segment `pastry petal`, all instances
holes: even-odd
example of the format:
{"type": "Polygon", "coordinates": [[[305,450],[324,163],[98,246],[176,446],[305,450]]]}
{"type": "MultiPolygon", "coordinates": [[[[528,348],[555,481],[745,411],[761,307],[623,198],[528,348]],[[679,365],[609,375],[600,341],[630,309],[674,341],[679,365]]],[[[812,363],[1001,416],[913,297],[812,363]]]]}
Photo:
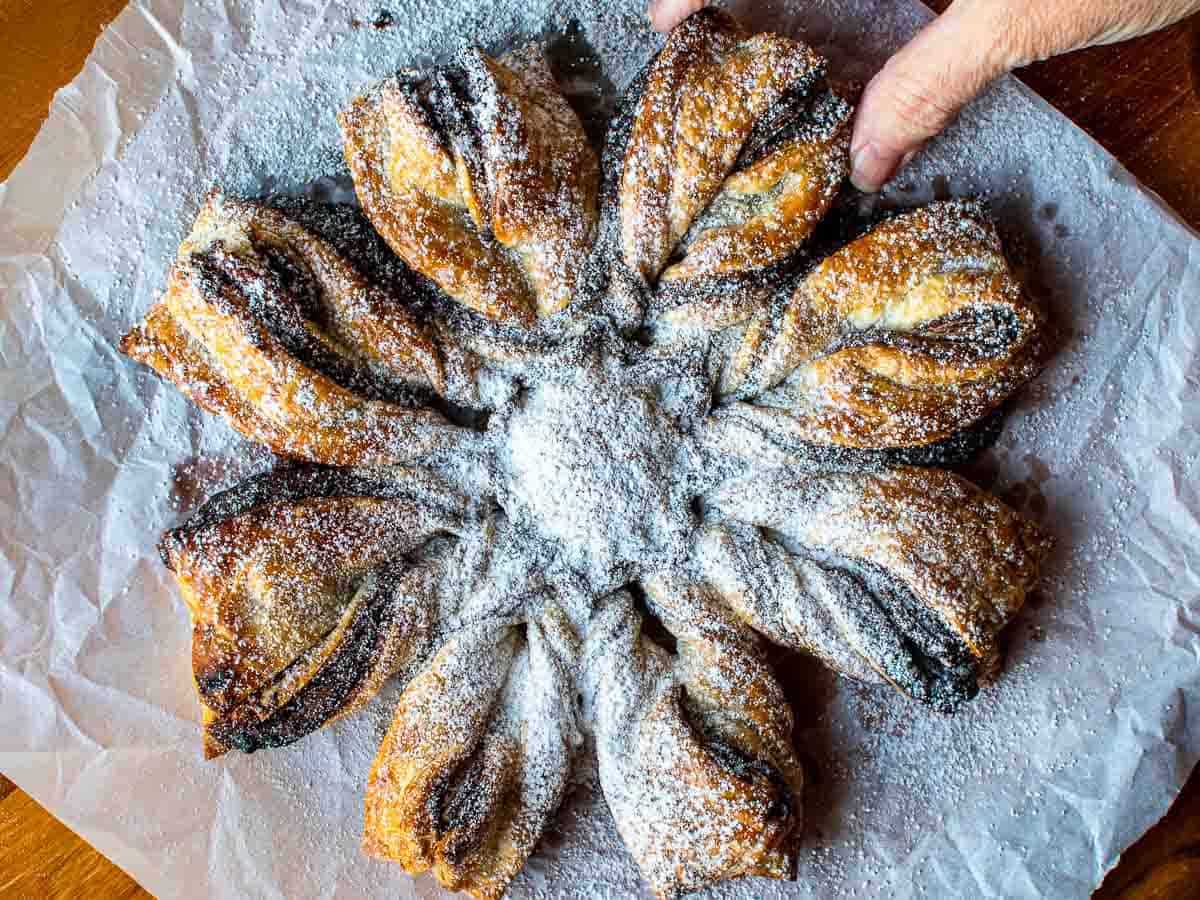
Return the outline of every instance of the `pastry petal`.
{"type": "Polygon", "coordinates": [[[601,786],[622,838],[657,897],[673,898],[727,879],[753,875],[786,879],[794,877],[796,844],[800,832],[803,773],[790,744],[792,713],[753,635],[697,586],[662,577],[645,581],[648,604],[678,641],[675,658],[642,634],[642,618],[624,593],[612,596],[590,625],[587,652],[601,786]]]}
{"type": "Polygon", "coordinates": [[[606,149],[606,174],[615,185],[610,202],[617,220],[619,252],[625,268],[656,288],[667,321],[718,329],[745,319],[764,298],[771,280],[789,268],[830,206],[847,173],[850,105],[833,93],[824,80],[825,63],[809,46],[775,34],[746,35],[725,12],[708,8],[681,23],[623,101],[606,149]]]}
{"type": "Polygon", "coordinates": [[[772,636],[791,636],[783,642],[816,652],[850,675],[861,676],[861,666],[845,666],[845,644],[894,686],[945,712],[972,696],[998,663],[997,636],[1019,610],[1037,579],[1039,566],[1052,547],[1042,529],[964,479],[944,470],[901,467],[889,471],[808,475],[785,470],[722,487],[711,499],[713,508],[734,519],[773,530],[794,544],[804,558],[787,563],[802,576],[801,586],[792,589],[751,579],[738,555],[764,555],[779,572],[781,553],[756,546],[733,531],[702,543],[708,576],[743,617],[772,636]],[[815,602],[825,607],[821,629],[812,627],[800,605],[815,602]],[[830,625],[840,633],[840,640],[831,640],[830,625]]]}
{"type": "Polygon", "coordinates": [[[567,307],[580,287],[596,226],[599,164],[573,111],[559,93],[545,59],[536,48],[527,48],[498,61],[475,49],[463,51],[453,64],[422,77],[395,76],[355,99],[340,116],[346,156],[361,203],[378,231],[407,263],[430,278],[455,301],[493,320],[524,328],[567,307]]]}
{"type": "Polygon", "coordinates": [[[247,751],[289,743],[366,703],[388,677],[424,656],[437,621],[437,592],[445,557],[444,547],[430,540],[460,527],[454,504],[438,506],[420,499],[426,476],[394,470],[368,472],[304,468],[268,473],[218,496],[184,525],[165,534],[159,548],[177,580],[192,616],[194,676],[204,715],[206,757],[217,756],[233,748],[247,751]]]}
{"type": "Polygon", "coordinates": [[[523,628],[480,623],[455,633],[406,689],[371,770],[365,800],[364,852],[400,863],[410,874],[431,870],[443,886],[481,898],[498,898],[523,866],[564,795],[572,750],[578,743],[570,682],[576,652],[574,635],[565,619],[552,611],[523,628]]]}
{"type": "Polygon", "coordinates": [[[824,260],[803,279],[781,312],[762,311],[751,323],[725,373],[721,392],[754,399],[759,409],[744,412],[797,440],[859,448],[888,448],[926,445],[942,440],[984,418],[1039,372],[1047,356],[1046,321],[1012,275],[997,233],[977,203],[948,200],[896,216],[824,260]]]}
{"type": "Polygon", "coordinates": [[[912,447],[855,447],[810,440],[799,434],[788,411],[755,405],[749,402],[727,400],[715,409],[702,421],[697,433],[705,449],[720,456],[739,457],[759,467],[786,466],[825,471],[863,471],[905,465],[956,469],[976,458],[998,438],[1003,426],[1004,410],[1000,409],[938,441],[912,447]]]}
{"type": "Polygon", "coordinates": [[[735,526],[707,531],[698,542],[697,560],[706,584],[746,623],[776,643],[812,654],[843,675],[868,683],[891,683],[908,695],[942,712],[951,712],[978,693],[980,671],[976,660],[945,626],[906,593],[874,586],[851,572],[789,551],[752,529],[735,526]]]}
{"type": "Polygon", "coordinates": [[[853,600],[860,600],[861,589],[850,581],[841,582],[815,561],[792,554],[781,545],[766,538],[757,528],[731,523],[725,526],[708,526],[697,537],[694,559],[705,584],[737,617],[776,644],[812,654],[836,670],[858,680],[876,683],[884,680],[846,639],[833,610],[837,603],[831,595],[840,588],[849,589],[853,600]]]}
{"type": "Polygon", "coordinates": [[[444,390],[447,377],[437,348],[399,300],[368,283],[331,245],[275,209],[211,194],[170,272],[166,294],[122,340],[121,351],[155,369],[206,410],[224,416],[239,432],[285,456],[336,465],[390,464],[461,443],[469,436],[432,410],[411,407],[412,385],[444,390]]]}

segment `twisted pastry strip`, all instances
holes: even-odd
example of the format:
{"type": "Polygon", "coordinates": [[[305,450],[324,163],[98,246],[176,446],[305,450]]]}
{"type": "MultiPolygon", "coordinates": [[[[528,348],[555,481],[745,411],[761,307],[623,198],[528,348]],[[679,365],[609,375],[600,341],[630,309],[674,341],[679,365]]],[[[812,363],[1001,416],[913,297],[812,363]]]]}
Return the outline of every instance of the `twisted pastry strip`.
{"type": "Polygon", "coordinates": [[[735,406],[732,413],[778,433],[783,441],[803,441],[859,448],[913,447],[940,441],[986,416],[1040,370],[1047,353],[1044,318],[1012,276],[997,233],[978,204],[949,200],[893,217],[821,263],[800,284],[780,315],[765,311],[756,315],[726,372],[722,393],[757,398],[753,407],[735,406]],[[787,378],[775,392],[764,393],[787,378]]]}
{"type": "Polygon", "coordinates": [[[553,607],[523,630],[484,622],[455,633],[406,689],[372,767],[366,793],[363,849],[370,855],[398,862],[411,874],[431,870],[444,887],[480,898],[498,898],[523,866],[564,795],[572,748],[578,742],[569,677],[576,652],[574,632],[553,607]]]}
{"type": "Polygon", "coordinates": [[[389,464],[460,443],[467,435],[430,410],[413,409],[392,401],[403,398],[406,383],[445,389],[446,375],[438,349],[396,298],[371,285],[326,242],[281,213],[262,204],[235,200],[213,193],[203,207],[172,268],[166,294],[121,341],[121,350],[168,378],[201,407],[225,417],[241,433],[280,454],[335,465],[389,464]]]}
{"type": "Polygon", "coordinates": [[[204,712],[205,755],[213,758],[235,747],[247,752],[289,743],[366,703],[389,676],[424,656],[435,623],[437,588],[444,564],[444,547],[431,545],[417,559],[409,556],[436,534],[458,528],[457,504],[436,505],[420,499],[429,488],[427,476],[398,471],[359,473],[348,470],[299,469],[261,475],[213,499],[188,522],[164,535],[160,548],[167,566],[173,571],[192,616],[194,677],[204,712]]]}
{"type": "Polygon", "coordinates": [[[700,424],[697,434],[703,446],[718,456],[739,457],[760,468],[782,466],[802,468],[812,471],[854,471],[875,470],[902,465],[956,469],[976,458],[982,451],[995,443],[1003,428],[1004,410],[998,409],[967,427],[933,443],[908,447],[859,448],[803,440],[788,429],[786,417],[744,402],[729,402],[715,408],[700,424]]]}
{"type": "Polygon", "coordinates": [[[546,59],[532,46],[499,62],[475,48],[462,52],[454,65],[434,72],[426,80],[392,77],[356,99],[339,115],[347,159],[360,200],[374,226],[409,265],[433,279],[452,299],[494,320],[527,328],[569,305],[583,275],[597,220],[598,162],[573,111],[558,92],[546,59]]]}
{"type": "Polygon", "coordinates": [[[760,283],[777,268],[786,268],[822,219],[846,175],[850,107],[824,86],[825,63],[810,47],[775,34],[746,35],[729,15],[711,8],[691,16],[671,32],[664,47],[625,97],[606,149],[606,173],[614,187],[621,259],[629,271],[657,288],[661,305],[675,306],[668,319],[719,328],[744,319],[761,299],[760,283]]]}
{"type": "Polygon", "coordinates": [[[848,649],[899,689],[943,711],[951,711],[976,692],[980,678],[989,675],[998,663],[997,636],[1025,602],[1052,541],[1033,523],[958,476],[941,470],[902,467],[874,473],[802,475],[782,470],[749,484],[727,484],[712,499],[713,506],[734,519],[775,530],[802,548],[809,559],[795,559],[736,530],[708,534],[701,541],[701,569],[734,609],[755,627],[784,644],[811,650],[854,678],[864,676],[862,661],[847,658],[848,649]],[[753,574],[756,564],[773,574],[753,574]]]}
{"type": "Polygon", "coordinates": [[[678,641],[676,658],[642,635],[642,620],[625,593],[613,595],[589,627],[587,671],[596,682],[591,688],[601,785],[621,836],[657,898],[673,898],[731,878],[755,875],[783,879],[794,878],[796,845],[801,825],[803,773],[790,745],[791,711],[751,632],[736,623],[703,592],[667,576],[648,579],[645,585],[651,606],[678,641]]]}
{"type": "Polygon", "coordinates": [[[708,526],[697,537],[694,559],[703,584],[742,620],[772,642],[816,656],[832,668],[855,679],[871,683],[885,681],[844,635],[846,617],[838,617],[840,606],[872,602],[860,584],[812,560],[792,554],[751,527],[731,523],[722,527],[708,526]]]}

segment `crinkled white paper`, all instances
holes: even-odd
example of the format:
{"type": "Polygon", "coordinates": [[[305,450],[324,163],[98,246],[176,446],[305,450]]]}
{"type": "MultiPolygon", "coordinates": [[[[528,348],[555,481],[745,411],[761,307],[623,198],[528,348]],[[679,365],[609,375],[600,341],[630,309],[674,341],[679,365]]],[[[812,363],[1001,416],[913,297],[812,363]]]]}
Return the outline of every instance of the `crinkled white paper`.
{"type": "MultiPolygon", "coordinates": [[[[436,885],[359,855],[362,792],[371,759],[395,701],[394,689],[363,714],[282,750],[202,761],[186,612],[153,548],[158,535],[211,491],[270,461],[113,349],[118,337],[151,302],[177,245],[210,184],[234,191],[292,190],[342,171],[334,111],[365,83],[403,64],[423,62],[475,38],[496,49],[579,24],[613,84],[623,86],[654,48],[639,0],[493,3],[384,0],[394,25],[374,28],[381,5],[294,0],[140,0],[105,31],[80,76],[59,94],[33,148],[0,193],[0,769],[160,897],[437,896],[436,885]]],[[[1058,358],[1021,400],[999,445],[974,475],[1043,523],[1059,540],[1043,587],[1012,629],[1007,668],[998,685],[953,719],[940,718],[887,692],[854,687],[793,656],[780,661],[800,722],[796,738],[810,770],[809,819],[798,884],[744,882],[716,892],[728,896],[1086,896],[1131,842],[1164,813],[1200,753],[1200,470],[1200,242],[1102,150],[1018,83],[1002,82],[902,177],[890,200],[909,204],[942,193],[987,193],[1022,263],[1026,284],[1046,301],[1061,332],[1058,358]]],[[[831,55],[838,75],[863,78],[929,15],[909,0],[794,0],[750,4],[749,20],[802,35],[831,55]]],[[[518,896],[626,896],[642,890],[601,803],[581,786],[512,893],[518,896]]]]}

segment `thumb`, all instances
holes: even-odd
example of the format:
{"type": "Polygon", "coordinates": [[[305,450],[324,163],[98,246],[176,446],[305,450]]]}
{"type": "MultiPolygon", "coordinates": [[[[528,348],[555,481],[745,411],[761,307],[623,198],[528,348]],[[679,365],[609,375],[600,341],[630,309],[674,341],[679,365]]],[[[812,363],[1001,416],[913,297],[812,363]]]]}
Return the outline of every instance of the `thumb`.
{"type": "Polygon", "coordinates": [[[705,0],[652,0],[649,10],[649,16],[653,27],[656,31],[663,32],[669,31],[693,13],[705,7],[705,0]]]}
{"type": "Polygon", "coordinates": [[[994,79],[1009,69],[1010,51],[997,42],[995,26],[975,3],[955,3],[946,13],[934,21],[891,58],[867,86],[857,110],[851,145],[852,182],[858,189],[868,192],[878,191],[907,159],[952,121],[961,109],[994,79]]]}

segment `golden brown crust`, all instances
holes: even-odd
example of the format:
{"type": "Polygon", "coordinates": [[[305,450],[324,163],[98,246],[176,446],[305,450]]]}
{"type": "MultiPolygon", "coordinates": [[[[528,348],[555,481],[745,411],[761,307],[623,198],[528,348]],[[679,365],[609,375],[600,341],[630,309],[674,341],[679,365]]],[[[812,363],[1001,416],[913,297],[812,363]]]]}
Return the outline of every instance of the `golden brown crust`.
{"type": "Polygon", "coordinates": [[[370,855],[400,863],[410,874],[431,871],[446,889],[464,891],[477,898],[499,898],[525,862],[563,796],[575,734],[567,671],[573,651],[573,636],[563,633],[563,621],[551,614],[541,621],[528,623],[525,641],[515,628],[487,623],[458,631],[406,689],[372,767],[366,794],[363,850],[370,855]]]}
{"type": "Polygon", "coordinates": [[[613,597],[589,627],[589,668],[598,680],[594,697],[598,760],[605,796],[623,840],[658,898],[673,898],[731,878],[757,876],[786,879],[794,877],[796,845],[800,832],[803,773],[790,744],[792,721],[789,707],[752,634],[736,623],[702,591],[663,576],[645,581],[649,604],[679,641],[675,661],[640,634],[641,618],[622,594],[613,597]]]}
{"type": "Polygon", "coordinates": [[[407,686],[372,767],[366,793],[363,850],[369,855],[397,862],[412,874],[430,870],[450,889],[466,889],[476,874],[468,864],[467,851],[489,844],[498,821],[497,810],[509,799],[515,747],[500,739],[486,741],[487,728],[518,646],[518,635],[514,629],[502,628],[457,635],[444,645],[425,670],[407,686]],[[476,804],[461,803],[468,815],[442,816],[444,806],[457,807],[455,794],[478,790],[476,804]],[[469,685],[472,696],[469,702],[459,694],[469,685]],[[469,765],[476,751],[479,755],[476,766],[469,765]],[[454,778],[464,768],[469,778],[454,778]]]}
{"type": "Polygon", "coordinates": [[[163,546],[192,616],[194,678],[204,711],[206,756],[216,756],[237,745],[246,750],[287,742],[360,706],[376,692],[384,679],[422,651],[432,625],[427,573],[402,565],[402,556],[452,521],[409,500],[340,496],[270,504],[219,521],[173,532],[163,546]],[[321,689],[306,697],[301,694],[316,683],[321,689]],[[321,710],[297,708],[296,704],[318,704],[321,710]],[[355,654],[358,644],[370,653],[355,654]]]}
{"type": "Polygon", "coordinates": [[[456,68],[434,73],[431,85],[389,79],[356,99],[339,115],[347,158],[361,203],[377,230],[409,265],[433,279],[452,299],[496,321],[526,328],[568,306],[577,290],[597,223],[598,162],[571,108],[558,93],[543,56],[531,48],[498,62],[475,49],[463,53],[456,68]],[[443,114],[436,125],[425,104],[436,105],[443,114]]]}
{"type": "Polygon", "coordinates": [[[456,443],[462,433],[436,413],[364,397],[298,359],[267,321],[272,315],[283,317],[299,339],[332,358],[350,372],[368,377],[376,364],[392,378],[445,387],[445,372],[431,339],[400,304],[369,284],[326,243],[281,214],[260,205],[212,195],[204,206],[171,271],[165,295],[121,341],[122,352],[154,368],[205,409],[226,416],[237,430],[281,455],[334,465],[371,465],[394,463],[456,443]],[[326,327],[318,327],[296,298],[281,288],[260,254],[266,247],[285,254],[314,278],[326,327]],[[277,308],[264,312],[262,297],[265,290],[277,308]]]}
{"type": "Polygon", "coordinates": [[[995,653],[997,635],[1019,610],[1037,579],[1040,565],[1052,543],[1037,525],[957,475],[940,470],[904,467],[884,473],[834,479],[803,531],[806,544],[877,565],[906,586],[942,618],[978,658],[995,653]]]}
{"type": "Polygon", "coordinates": [[[539,318],[563,311],[576,297],[598,222],[599,162],[573,110],[559,93],[543,53],[535,47],[527,47],[497,62],[478,53],[480,60],[494,80],[511,113],[498,115],[491,135],[484,138],[494,191],[491,227],[498,241],[515,250],[533,290],[539,318]]]}
{"type": "Polygon", "coordinates": [[[685,258],[665,270],[660,277],[665,281],[682,281],[703,277],[719,277],[768,268],[784,259],[807,240],[826,213],[846,173],[844,141],[848,132],[840,127],[823,136],[795,138],[746,169],[729,176],[711,202],[699,224],[697,237],[687,245],[685,258]],[[751,206],[753,215],[741,211],[751,206]]]}
{"type": "Polygon", "coordinates": [[[243,228],[252,248],[271,248],[292,258],[313,277],[318,293],[327,337],[363,359],[374,362],[400,378],[430,386],[439,393],[446,393],[445,365],[429,333],[403,304],[403,300],[375,287],[328,243],[279,211],[266,205],[213,195],[203,209],[192,236],[184,243],[183,253],[201,252],[205,247],[196,245],[197,232],[212,231],[203,238],[206,244],[217,238],[229,245],[240,238],[231,233],[233,227],[243,228]],[[209,215],[218,221],[205,222],[209,215]]]}
{"type": "Polygon", "coordinates": [[[714,502],[731,517],[781,531],[807,548],[858,564],[900,586],[936,615],[977,659],[989,666],[996,651],[997,636],[1022,606],[1053,543],[1038,526],[961,477],[944,470],[902,467],[887,471],[809,476],[779,471],[764,484],[729,486],[714,502]]]}
{"type": "Polygon", "coordinates": [[[818,265],[800,284],[779,319],[765,312],[754,320],[723,378],[722,392],[757,398],[759,409],[742,411],[803,441],[860,448],[910,447],[937,442],[983,418],[1040,370],[1048,354],[1045,317],[1012,276],[994,228],[974,204],[947,201],[894,217],[818,265]],[[763,394],[787,378],[775,392],[763,394]]]}
{"type": "Polygon", "coordinates": [[[497,246],[486,244],[475,229],[456,179],[446,178],[446,169],[456,172],[448,151],[430,143],[430,128],[420,117],[420,109],[392,82],[384,82],[376,91],[356,98],[339,116],[346,156],[360,202],[375,228],[410,266],[426,275],[453,299],[493,320],[529,327],[535,322],[531,292],[513,265],[497,246]]]}
{"type": "Polygon", "coordinates": [[[701,72],[711,75],[722,55],[731,51],[743,32],[729,15],[716,10],[690,17],[673,30],[649,72],[628,139],[619,192],[622,250],[626,264],[651,284],[656,280],[685,230],[672,229],[671,222],[681,216],[672,209],[674,154],[674,126],[684,87],[701,72]]]}
{"type": "Polygon", "coordinates": [[[846,173],[850,107],[821,84],[825,63],[807,46],[776,34],[745,35],[729,15],[710,9],[690,17],[673,31],[644,78],[624,149],[617,197],[621,253],[626,266],[650,285],[657,285],[671,322],[718,328],[743,320],[763,298],[754,294],[755,283],[794,257],[827,211],[846,173]],[[732,291],[749,298],[744,304],[721,303],[732,291]]]}
{"type": "Polygon", "coordinates": [[[163,377],[175,383],[182,393],[206,411],[226,418],[235,430],[252,440],[281,453],[290,440],[285,428],[256,413],[251,404],[233,389],[221,370],[208,356],[203,347],[193,340],[173,316],[165,303],[159,302],[151,307],[143,321],[132,328],[120,341],[121,352],[150,367],[163,377]]]}

